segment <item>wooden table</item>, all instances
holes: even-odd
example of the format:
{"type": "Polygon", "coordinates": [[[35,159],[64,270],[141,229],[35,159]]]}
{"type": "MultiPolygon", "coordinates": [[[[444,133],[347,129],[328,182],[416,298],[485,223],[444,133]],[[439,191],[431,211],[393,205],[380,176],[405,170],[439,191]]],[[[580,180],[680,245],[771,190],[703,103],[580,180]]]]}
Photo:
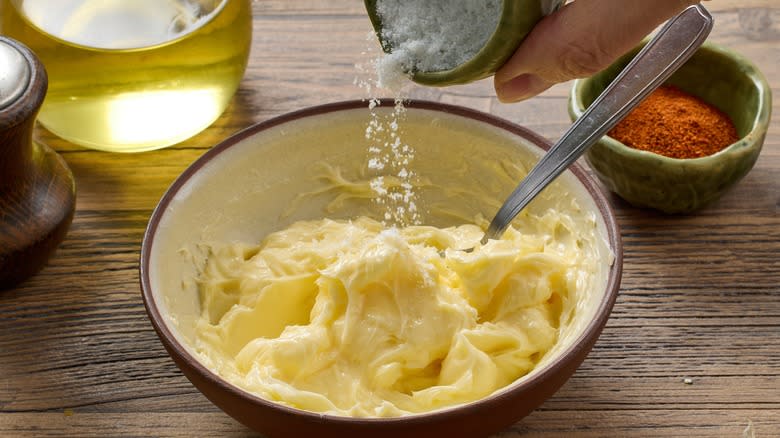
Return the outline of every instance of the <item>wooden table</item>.
{"type": "MultiPolygon", "coordinates": [[[[217,142],[251,124],[306,106],[366,96],[353,82],[356,63],[364,63],[370,26],[360,1],[353,0],[255,0],[254,5],[254,44],[249,67],[239,92],[225,114],[205,132],[181,144],[157,152],[123,155],[81,149],[38,128],[36,137],[61,152],[76,176],[78,188],[77,213],[67,238],[44,271],[18,287],[0,294],[0,436],[182,436],[249,436],[253,434],[212,405],[182,376],[162,347],[147,318],[139,292],[138,263],[142,235],[151,212],[166,188],[187,166],[217,142]]],[[[633,208],[612,196],[626,246],[622,288],[610,320],[596,346],[574,377],[538,410],[499,436],[505,437],[530,436],[652,436],[739,437],[751,422],[758,437],[780,437],[780,123],[780,3],[775,0],[751,1],[717,0],[707,3],[717,21],[711,40],[733,48],[753,60],[764,72],[775,91],[774,117],[760,158],[752,172],[716,204],[694,215],[671,217],[633,208]]],[[[566,95],[570,84],[562,84],[529,101],[511,105],[498,103],[490,81],[444,89],[414,88],[411,96],[467,106],[502,116],[553,139],[567,128],[566,95]]]]}

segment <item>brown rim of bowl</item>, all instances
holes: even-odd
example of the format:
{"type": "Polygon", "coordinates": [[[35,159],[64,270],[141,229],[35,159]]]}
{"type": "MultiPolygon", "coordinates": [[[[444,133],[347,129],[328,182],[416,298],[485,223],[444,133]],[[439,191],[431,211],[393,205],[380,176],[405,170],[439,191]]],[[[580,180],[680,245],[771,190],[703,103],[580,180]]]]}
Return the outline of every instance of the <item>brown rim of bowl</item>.
{"type": "MultiPolygon", "coordinates": [[[[598,307],[594,318],[568,348],[561,353],[558,359],[519,385],[511,384],[481,399],[428,412],[395,417],[352,417],[318,413],[291,407],[257,396],[229,383],[202,364],[183,347],[166,324],[153,298],[149,274],[150,256],[155,234],[162,216],[173,198],[184,184],[214,157],[245,139],[265,130],[291,121],[340,111],[367,108],[367,100],[351,100],[315,106],[287,113],[251,126],[231,136],[210,149],[194,162],[176,179],[165,193],[152,213],[142,241],[139,270],[143,301],[152,324],[165,347],[175,351],[187,364],[204,378],[221,389],[249,402],[319,421],[326,419],[331,422],[356,425],[383,424],[397,422],[409,424],[425,422],[436,417],[443,419],[460,414],[471,409],[473,405],[489,400],[496,401],[525,386],[534,386],[538,381],[556,373],[577,354],[584,339],[594,334],[598,336],[608,318],[617,296],[622,274],[622,244],[617,223],[609,202],[594,180],[576,163],[569,168],[592,197],[604,220],[609,246],[614,256],[604,296],[598,307]]],[[[528,129],[495,116],[465,107],[420,100],[408,100],[403,103],[408,108],[437,111],[479,121],[506,130],[527,140],[546,151],[552,146],[546,139],[528,129]]],[[[394,99],[380,99],[380,108],[394,105],[394,99]]]]}

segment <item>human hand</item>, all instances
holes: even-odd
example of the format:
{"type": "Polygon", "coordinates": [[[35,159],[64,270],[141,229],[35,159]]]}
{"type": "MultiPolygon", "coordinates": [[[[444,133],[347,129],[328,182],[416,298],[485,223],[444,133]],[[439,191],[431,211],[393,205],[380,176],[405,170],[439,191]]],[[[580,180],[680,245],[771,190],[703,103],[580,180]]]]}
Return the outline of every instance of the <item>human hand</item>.
{"type": "Polygon", "coordinates": [[[510,59],[495,73],[494,84],[498,99],[503,102],[515,102],[535,96],[555,84],[577,78],[590,76],[605,68],[620,56],[634,47],[660,24],[698,1],[692,0],[576,0],[567,4],[552,14],[542,19],[527,36],[510,59]]]}

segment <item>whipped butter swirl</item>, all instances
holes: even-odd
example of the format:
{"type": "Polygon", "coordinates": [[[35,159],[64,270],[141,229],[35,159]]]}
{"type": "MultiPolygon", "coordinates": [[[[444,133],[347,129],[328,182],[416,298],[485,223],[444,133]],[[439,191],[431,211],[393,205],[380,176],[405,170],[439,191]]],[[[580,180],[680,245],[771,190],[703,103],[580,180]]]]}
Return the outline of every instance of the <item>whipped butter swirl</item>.
{"type": "Polygon", "coordinates": [[[479,245],[483,230],[474,224],[442,229],[417,225],[396,230],[364,217],[350,221],[322,220],[298,222],[286,229],[269,235],[259,244],[213,244],[199,278],[201,313],[196,329],[194,347],[205,364],[232,383],[263,398],[308,411],[358,417],[385,417],[427,412],[483,398],[529,373],[559,340],[561,330],[570,324],[601,263],[595,242],[595,220],[583,222],[551,209],[542,215],[524,217],[519,229],[509,228],[502,239],[479,245]],[[476,248],[471,254],[452,248],[476,248]]]}

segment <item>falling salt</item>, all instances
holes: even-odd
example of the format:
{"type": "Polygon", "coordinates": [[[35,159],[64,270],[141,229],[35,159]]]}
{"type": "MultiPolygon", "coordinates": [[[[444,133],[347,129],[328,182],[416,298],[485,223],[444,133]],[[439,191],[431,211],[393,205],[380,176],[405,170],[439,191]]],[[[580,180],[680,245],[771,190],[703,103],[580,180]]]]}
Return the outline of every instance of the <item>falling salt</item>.
{"type": "MultiPolygon", "coordinates": [[[[417,176],[412,169],[414,149],[403,140],[403,127],[406,111],[404,104],[403,86],[411,82],[405,77],[390,90],[394,96],[393,109],[381,110],[377,108],[383,104],[377,97],[379,91],[388,87],[379,80],[381,60],[385,57],[374,47],[375,56],[371,57],[367,65],[357,65],[357,71],[365,78],[356,78],[355,83],[366,92],[369,112],[369,119],[365,129],[365,137],[368,143],[367,152],[367,167],[370,179],[370,186],[375,194],[374,201],[381,207],[385,224],[389,226],[403,226],[421,223],[416,203],[415,182],[417,176]]],[[[370,34],[366,39],[376,44],[376,35],[370,34]]],[[[370,49],[362,53],[366,55],[372,53],[370,49]]]]}
{"type": "MultiPolygon", "coordinates": [[[[356,79],[355,83],[366,91],[368,97],[369,121],[365,130],[365,137],[369,143],[367,168],[373,173],[370,185],[376,194],[375,201],[384,207],[384,220],[391,225],[403,226],[420,223],[414,182],[418,176],[412,171],[415,150],[403,140],[402,124],[405,116],[404,89],[410,82],[410,72],[447,70],[466,62],[479,52],[498,26],[503,4],[502,0],[376,0],[376,9],[383,24],[381,37],[391,47],[391,53],[375,56],[365,65],[356,66],[360,74],[367,75],[367,79],[356,79]],[[376,97],[381,89],[392,91],[394,98],[392,111],[377,111],[382,102],[376,97]]],[[[376,35],[370,33],[367,39],[376,43],[376,35]]],[[[377,50],[375,46],[362,53],[366,55],[377,50]]]]}
{"type": "Polygon", "coordinates": [[[402,61],[403,53],[399,52],[395,54],[388,54],[377,60],[376,64],[377,76],[377,87],[384,88],[390,90],[399,90],[410,81],[410,74],[406,72],[409,70],[402,61]]]}

